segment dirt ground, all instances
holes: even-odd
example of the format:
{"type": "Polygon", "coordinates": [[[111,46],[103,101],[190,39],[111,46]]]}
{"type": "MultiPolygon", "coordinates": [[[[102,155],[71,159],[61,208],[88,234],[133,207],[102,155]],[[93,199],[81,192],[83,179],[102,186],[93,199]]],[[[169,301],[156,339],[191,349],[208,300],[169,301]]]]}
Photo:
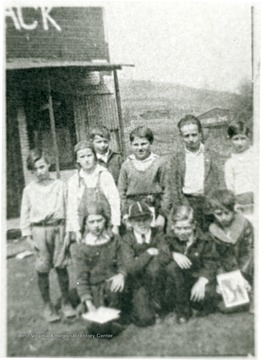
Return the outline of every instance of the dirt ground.
{"type": "MultiPolygon", "coordinates": [[[[241,356],[254,355],[254,315],[246,312],[227,315],[219,314],[213,314],[203,318],[195,317],[185,324],[181,325],[176,324],[175,314],[169,314],[162,323],[146,328],[139,328],[131,324],[119,335],[109,340],[100,338],[98,334],[94,337],[89,337],[85,320],[80,319],[52,324],[47,324],[42,317],[42,303],[38,291],[34,266],[34,259],[32,255],[22,260],[11,258],[7,260],[8,289],[7,300],[8,307],[7,322],[7,356],[14,357],[100,356],[202,356],[233,355],[241,356]]],[[[60,294],[56,276],[53,271],[50,276],[51,282],[51,293],[54,304],[58,302],[60,294]]],[[[8,244],[8,254],[14,253],[28,247],[21,241],[15,242],[11,241],[8,244]]],[[[72,265],[69,269],[71,280],[71,287],[75,289],[75,279],[72,265]]]]}

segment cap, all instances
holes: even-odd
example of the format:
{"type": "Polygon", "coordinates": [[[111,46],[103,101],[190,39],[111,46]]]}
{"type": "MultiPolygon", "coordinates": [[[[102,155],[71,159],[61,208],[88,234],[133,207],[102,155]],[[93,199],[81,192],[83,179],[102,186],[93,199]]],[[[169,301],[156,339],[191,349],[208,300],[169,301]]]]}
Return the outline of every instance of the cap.
{"type": "Polygon", "coordinates": [[[140,202],[136,202],[130,205],[128,212],[128,219],[137,219],[142,217],[143,218],[148,218],[152,216],[152,213],[148,205],[143,201],[138,201],[140,202]]]}

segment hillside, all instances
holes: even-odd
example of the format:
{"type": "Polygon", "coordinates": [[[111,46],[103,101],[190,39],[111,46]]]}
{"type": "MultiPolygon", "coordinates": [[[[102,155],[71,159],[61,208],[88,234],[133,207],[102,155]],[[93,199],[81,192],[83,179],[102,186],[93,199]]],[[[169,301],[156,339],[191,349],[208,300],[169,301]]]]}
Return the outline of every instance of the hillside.
{"type": "Polygon", "coordinates": [[[120,79],[120,87],[123,109],[136,107],[136,110],[149,109],[155,109],[160,107],[160,109],[169,109],[174,116],[178,116],[183,112],[187,113],[190,112],[196,115],[198,115],[216,107],[233,110],[236,103],[238,103],[240,96],[233,93],[202,89],[198,89],[176,84],[137,80],[126,80],[120,79]]]}

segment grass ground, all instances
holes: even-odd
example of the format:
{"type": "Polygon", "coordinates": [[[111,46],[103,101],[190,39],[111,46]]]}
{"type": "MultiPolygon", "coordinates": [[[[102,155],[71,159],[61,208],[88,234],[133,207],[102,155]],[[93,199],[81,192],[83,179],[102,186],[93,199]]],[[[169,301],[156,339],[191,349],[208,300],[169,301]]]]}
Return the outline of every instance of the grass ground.
{"type": "MultiPolygon", "coordinates": [[[[42,317],[42,305],[37,286],[33,257],[29,257],[22,260],[8,259],[8,318],[7,331],[8,343],[7,356],[12,357],[26,357],[109,356],[217,356],[246,356],[250,354],[254,355],[254,316],[247,312],[227,315],[219,314],[213,314],[203,318],[192,318],[187,324],[177,325],[174,313],[170,314],[162,323],[146,328],[139,328],[131,324],[118,336],[110,340],[95,338],[87,338],[86,322],[81,319],[53,324],[46,324],[42,317]]],[[[51,292],[54,302],[58,300],[60,295],[55,273],[51,273],[51,292]]],[[[74,267],[70,267],[71,286],[75,287],[74,267]]],[[[9,248],[19,245],[10,243],[9,248]]],[[[20,248],[25,247],[20,240],[20,248]]]]}
{"type": "MultiPolygon", "coordinates": [[[[33,256],[22,260],[11,258],[7,261],[8,267],[8,294],[7,301],[8,307],[7,340],[8,346],[7,353],[8,357],[22,357],[109,356],[215,356],[241,356],[254,355],[254,316],[247,312],[227,315],[215,314],[202,318],[192,318],[187,324],[177,325],[174,314],[170,314],[163,323],[146,328],[138,328],[130,324],[125,331],[118,336],[109,340],[88,337],[86,322],[81,319],[49,325],[42,319],[42,304],[38,290],[33,256]]],[[[128,139],[129,130],[139,125],[146,123],[155,133],[155,141],[153,145],[153,151],[164,156],[173,153],[179,141],[179,136],[175,125],[172,120],[162,119],[163,120],[137,121],[132,123],[131,127],[125,129],[126,139],[126,144],[130,143],[128,139]]],[[[225,139],[207,139],[206,143],[210,143],[213,148],[226,158],[229,150],[229,146],[225,139]]],[[[21,241],[16,242],[10,241],[7,248],[9,256],[28,247],[21,241]]],[[[51,293],[55,302],[60,296],[56,276],[52,272],[51,277],[51,293]]],[[[70,266],[71,287],[75,287],[74,269],[70,266]]]]}

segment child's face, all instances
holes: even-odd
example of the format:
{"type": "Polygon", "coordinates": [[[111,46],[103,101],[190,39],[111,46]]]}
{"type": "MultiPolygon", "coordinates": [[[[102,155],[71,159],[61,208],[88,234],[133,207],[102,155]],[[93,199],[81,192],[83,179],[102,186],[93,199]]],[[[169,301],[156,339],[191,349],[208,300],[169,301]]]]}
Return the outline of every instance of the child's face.
{"type": "Polygon", "coordinates": [[[105,222],[106,222],[105,218],[101,215],[89,215],[86,220],[86,224],[85,222],[88,231],[94,235],[99,236],[101,235],[104,230],[105,226],[105,222]]]}
{"type": "Polygon", "coordinates": [[[195,124],[188,124],[181,127],[180,132],[184,143],[186,147],[189,151],[196,151],[199,149],[201,141],[201,134],[199,133],[198,126],[195,124]]]}
{"type": "Polygon", "coordinates": [[[47,163],[44,158],[42,158],[38,160],[34,163],[34,171],[33,171],[38,180],[41,181],[45,180],[49,178],[49,170],[50,164],[47,163]]]}
{"type": "Polygon", "coordinates": [[[234,135],[231,139],[233,147],[236,153],[240,153],[246,151],[249,146],[249,138],[244,134],[236,134],[238,135],[234,135]]]}
{"type": "Polygon", "coordinates": [[[228,209],[218,209],[214,210],[213,214],[216,220],[222,227],[226,227],[230,226],[234,218],[234,212],[228,209]]]}
{"type": "Polygon", "coordinates": [[[129,221],[131,226],[135,232],[136,232],[139,234],[145,234],[149,231],[151,223],[151,217],[143,217],[145,218],[134,219],[129,221]]]}
{"type": "Polygon", "coordinates": [[[82,149],[77,152],[77,162],[81,167],[84,171],[88,171],[92,170],[95,166],[96,163],[94,154],[92,150],[93,149],[85,148],[87,149],[82,149]]]}
{"type": "Polygon", "coordinates": [[[136,159],[140,160],[144,160],[145,159],[150,155],[151,151],[151,144],[148,139],[144,137],[140,138],[135,136],[131,144],[132,151],[136,158],[136,159]]]}
{"type": "Polygon", "coordinates": [[[192,220],[179,220],[181,221],[176,221],[172,226],[172,228],[176,237],[181,241],[188,241],[195,229],[195,224],[190,221],[192,220]]]}
{"type": "Polygon", "coordinates": [[[95,149],[96,153],[103,154],[107,153],[109,146],[109,141],[108,139],[98,135],[95,135],[94,139],[93,140],[93,145],[95,149]]]}

